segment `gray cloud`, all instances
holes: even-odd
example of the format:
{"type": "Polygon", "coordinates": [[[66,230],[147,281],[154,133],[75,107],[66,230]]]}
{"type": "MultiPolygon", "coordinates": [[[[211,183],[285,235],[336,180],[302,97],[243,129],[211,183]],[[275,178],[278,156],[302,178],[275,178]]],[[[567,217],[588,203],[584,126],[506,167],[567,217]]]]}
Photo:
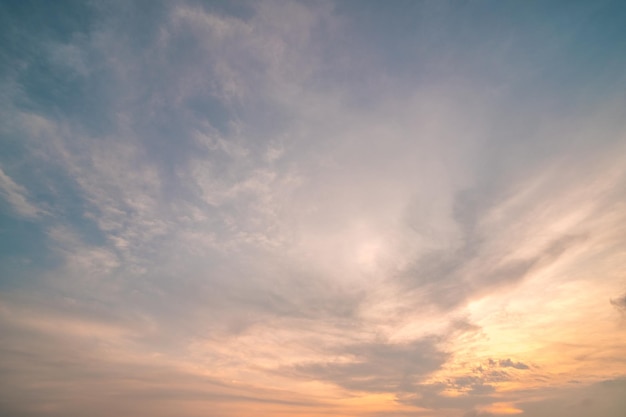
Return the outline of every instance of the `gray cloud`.
{"type": "MultiPolygon", "coordinates": [[[[496,258],[482,263],[481,258],[492,256],[485,253],[489,242],[485,232],[480,229],[480,221],[492,207],[487,206],[478,210],[474,206],[461,207],[459,202],[456,209],[460,213],[456,217],[461,233],[461,243],[457,247],[432,251],[421,256],[406,270],[401,272],[401,281],[425,302],[434,304],[444,309],[455,308],[472,297],[502,287],[519,283],[532,269],[545,267],[558,260],[561,255],[581,244],[587,239],[587,235],[568,235],[557,237],[552,241],[547,243],[542,250],[533,257],[509,260],[504,262],[496,258]],[[469,215],[477,219],[465,218],[469,215]]],[[[465,191],[461,196],[466,196],[465,191]]],[[[467,198],[459,198],[463,201],[467,198]]]]}
{"type": "MultiPolygon", "coordinates": [[[[511,358],[506,358],[508,359],[500,360],[497,362],[500,367],[509,368],[513,368],[517,369],[524,370],[530,369],[531,368],[527,365],[521,362],[515,362],[510,359],[511,358]]],[[[490,360],[490,364],[492,362],[491,358],[490,360]]]]}
{"type": "Polygon", "coordinates": [[[439,368],[449,359],[449,354],[437,347],[440,342],[437,338],[429,337],[407,343],[395,344],[377,342],[344,346],[337,354],[351,357],[346,361],[337,361],[326,363],[317,363],[297,366],[293,371],[304,377],[318,379],[331,382],[350,390],[372,392],[392,392],[399,393],[413,391],[420,380],[439,368]]]}
{"type": "Polygon", "coordinates": [[[611,304],[619,311],[624,312],[626,312],[626,294],[623,295],[617,298],[613,299],[610,300],[611,304]]]}
{"type": "Polygon", "coordinates": [[[501,360],[488,359],[485,363],[473,368],[466,374],[433,382],[416,384],[411,392],[403,392],[398,395],[398,400],[404,403],[434,409],[454,409],[468,410],[467,415],[478,412],[474,409],[479,406],[484,406],[494,402],[515,401],[517,397],[516,393],[506,393],[498,392],[497,387],[499,383],[510,381],[520,380],[521,375],[517,374],[517,370],[524,371],[530,369],[527,365],[507,359],[501,360]],[[457,392],[454,396],[447,395],[449,391],[457,392]],[[512,367],[513,371],[501,369],[512,367]]]}
{"type": "Polygon", "coordinates": [[[473,410],[464,414],[463,417],[494,417],[494,414],[487,412],[482,412],[473,410]]]}
{"type": "Polygon", "coordinates": [[[554,390],[546,393],[546,399],[530,402],[522,402],[517,405],[523,410],[522,416],[543,417],[558,415],[566,415],[574,417],[580,417],[592,415],[600,415],[608,417],[617,417],[622,415],[626,405],[626,400],[623,394],[626,387],[626,380],[618,378],[580,387],[578,384],[575,388],[568,389],[554,390]]]}
{"type": "Polygon", "coordinates": [[[383,393],[394,393],[398,401],[404,404],[434,409],[469,409],[496,401],[496,386],[498,382],[512,380],[513,376],[493,368],[500,366],[495,362],[488,362],[484,368],[476,369],[470,374],[437,382],[424,382],[432,373],[442,368],[453,356],[443,348],[448,337],[454,334],[472,332],[478,329],[474,326],[452,325],[449,334],[437,337],[427,337],[404,343],[375,342],[346,345],[332,351],[338,357],[333,362],[301,364],[285,371],[302,378],[311,378],[330,382],[352,391],[383,393]],[[444,394],[445,390],[453,390],[461,394],[453,397],[444,394]]]}
{"type": "Polygon", "coordinates": [[[494,387],[488,384],[479,383],[471,384],[471,389],[458,396],[451,397],[443,392],[451,386],[449,383],[440,383],[422,384],[418,385],[412,393],[399,395],[398,400],[403,403],[436,410],[443,409],[456,409],[465,410],[472,409],[479,405],[489,404],[495,401],[494,391],[494,387]]]}

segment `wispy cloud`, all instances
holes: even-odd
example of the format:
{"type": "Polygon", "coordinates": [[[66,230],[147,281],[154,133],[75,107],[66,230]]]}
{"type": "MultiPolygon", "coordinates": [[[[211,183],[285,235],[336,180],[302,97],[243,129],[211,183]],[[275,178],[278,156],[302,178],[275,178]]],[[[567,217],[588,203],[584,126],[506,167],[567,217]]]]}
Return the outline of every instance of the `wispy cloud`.
{"type": "Polygon", "coordinates": [[[619,400],[612,387],[625,375],[623,331],[614,309],[623,310],[625,212],[624,60],[613,52],[622,49],[622,9],[612,2],[567,5],[406,3],[270,1],[223,3],[181,2],[169,3],[116,2],[111,4],[3,5],[0,133],[1,259],[8,259],[0,284],[2,414],[45,416],[109,413],[198,416],[277,415],[423,415],[427,416],[570,415],[556,403],[583,393],[603,399],[587,409],[612,417],[619,400]]]}
{"type": "Polygon", "coordinates": [[[45,212],[30,202],[28,196],[28,192],[26,188],[18,184],[0,168],[0,195],[6,200],[17,215],[26,218],[36,218],[45,212]]]}

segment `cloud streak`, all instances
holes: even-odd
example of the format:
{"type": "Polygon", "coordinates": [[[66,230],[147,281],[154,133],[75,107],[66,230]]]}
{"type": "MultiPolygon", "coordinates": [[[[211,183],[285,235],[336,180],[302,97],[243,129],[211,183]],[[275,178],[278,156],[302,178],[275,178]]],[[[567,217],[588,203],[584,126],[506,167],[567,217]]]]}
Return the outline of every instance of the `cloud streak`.
{"type": "Polygon", "coordinates": [[[35,206],[30,201],[29,203],[28,194],[26,188],[14,182],[12,178],[10,177],[0,168],[0,192],[4,198],[10,205],[12,208],[19,216],[32,219],[39,217],[43,212],[35,206]]]}

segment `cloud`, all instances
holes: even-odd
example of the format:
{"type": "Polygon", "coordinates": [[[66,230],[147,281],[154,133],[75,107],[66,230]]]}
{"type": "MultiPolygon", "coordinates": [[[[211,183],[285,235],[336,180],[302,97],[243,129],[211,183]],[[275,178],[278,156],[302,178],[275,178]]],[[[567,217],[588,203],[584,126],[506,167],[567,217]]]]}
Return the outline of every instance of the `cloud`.
{"type": "Polygon", "coordinates": [[[405,343],[386,343],[376,342],[344,346],[336,355],[345,359],[326,363],[316,363],[297,366],[294,370],[297,375],[331,382],[349,390],[371,392],[389,392],[402,393],[412,391],[419,382],[446,362],[449,356],[446,352],[439,349],[437,345],[439,341],[435,338],[425,338],[405,343]]]}
{"type": "Polygon", "coordinates": [[[617,298],[613,299],[610,300],[611,304],[619,311],[624,312],[626,312],[626,294],[623,295],[617,298]]]}
{"type": "Polygon", "coordinates": [[[463,417],[492,417],[495,415],[494,414],[487,412],[481,412],[473,410],[464,414],[463,417]]]}
{"type": "MultiPolygon", "coordinates": [[[[521,362],[515,362],[513,361],[509,358],[506,359],[497,361],[497,364],[501,367],[508,368],[513,368],[517,369],[524,370],[530,369],[531,368],[527,365],[521,362]]],[[[496,361],[494,361],[490,359],[489,361],[490,365],[492,365],[496,363],[496,361]]]]}
{"type": "MultiPolygon", "coordinates": [[[[401,273],[402,283],[426,302],[432,303],[444,309],[453,309],[471,298],[496,289],[518,283],[534,269],[544,268],[557,261],[561,255],[581,244],[586,240],[586,235],[568,235],[555,237],[553,241],[546,242],[531,255],[523,258],[508,258],[497,253],[504,247],[494,247],[492,241],[486,241],[480,228],[482,219],[469,222],[459,219],[460,228],[465,231],[461,236],[461,242],[456,246],[442,250],[431,251],[422,255],[401,273]]],[[[480,218],[485,217],[492,207],[488,207],[477,213],[480,218]]],[[[459,208],[459,212],[466,213],[473,209],[459,208]]]]}
{"type": "Polygon", "coordinates": [[[492,385],[474,384],[470,390],[463,393],[461,395],[451,396],[447,394],[448,384],[444,383],[430,383],[428,384],[421,384],[416,387],[415,391],[409,394],[398,395],[398,400],[403,403],[434,410],[452,409],[457,410],[463,410],[472,409],[477,406],[484,406],[497,401],[497,397],[492,394],[496,391],[492,385]]]}
{"type": "Polygon", "coordinates": [[[524,376],[515,371],[504,370],[501,368],[512,368],[517,370],[526,371],[531,368],[520,362],[514,362],[509,359],[501,360],[488,359],[483,364],[467,370],[467,363],[462,369],[450,374],[443,373],[416,384],[411,391],[400,393],[397,398],[403,403],[431,409],[448,409],[467,410],[468,416],[472,413],[485,413],[492,412],[499,416],[498,410],[506,413],[514,408],[512,405],[517,398],[515,391],[502,392],[501,388],[511,382],[523,380],[524,376]]]}
{"type": "MultiPolygon", "coordinates": [[[[6,336],[0,344],[1,357],[0,362],[4,375],[0,383],[4,393],[13,397],[12,402],[2,404],[2,410],[27,415],[36,415],[53,409],[52,415],[62,415],[53,410],[61,410],[68,415],[80,415],[88,408],[114,402],[113,409],[122,414],[141,409],[151,410],[156,415],[170,415],[173,409],[183,410],[188,415],[200,415],[212,407],[220,407],[219,415],[228,416],[237,415],[252,407],[292,407],[315,410],[324,404],[285,390],[259,388],[249,384],[228,382],[208,375],[191,365],[193,360],[180,354],[177,360],[163,354],[163,342],[155,349],[146,348],[145,342],[150,342],[149,334],[160,331],[159,325],[140,311],[117,313],[101,302],[96,303],[65,297],[39,297],[29,293],[0,298],[0,328],[6,336]],[[33,386],[30,374],[37,374],[42,384],[33,386]],[[95,390],[101,393],[96,399],[90,396],[95,390]],[[68,396],[69,389],[76,395],[68,396]]],[[[109,406],[106,411],[96,412],[96,416],[112,412],[109,406]]]]}
{"type": "MultiPolygon", "coordinates": [[[[622,282],[624,171],[622,76],[604,72],[621,68],[616,34],[587,16],[592,6],[575,5],[561,16],[561,7],[502,5],[486,11],[431,3],[400,6],[326,1],[317,3],[272,1],[208,3],[186,2],[144,4],[133,2],[46,7],[2,6],[2,53],[8,64],[0,74],[1,112],[0,193],[13,214],[40,230],[41,239],[15,228],[25,241],[0,286],[1,366],[6,415],[84,415],[86,409],[99,413],[200,416],[273,415],[498,415],[498,402],[524,402],[530,411],[543,386],[562,386],[565,376],[583,381],[623,369],[609,364],[624,349],[618,337],[607,348],[604,314],[591,300],[605,303],[622,282]],[[585,353],[584,369],[575,354],[554,356],[554,339],[585,353]],[[36,242],[53,261],[43,269],[31,266],[36,242]],[[579,47],[581,38],[595,47],[593,57],[579,47]],[[608,35],[612,42],[593,40],[586,31],[608,35]],[[553,17],[573,22],[554,31],[553,17]],[[583,342],[579,328],[598,329],[583,342]],[[577,53],[589,58],[586,77],[577,53]]],[[[14,245],[12,235],[0,244],[0,250],[14,245]]],[[[612,304],[623,310],[620,296],[612,304]]]]}
{"type": "Polygon", "coordinates": [[[28,192],[25,187],[18,184],[0,168],[0,193],[9,204],[17,215],[29,219],[35,219],[45,212],[30,202],[28,196],[28,192]]]}
{"type": "Polygon", "coordinates": [[[568,415],[576,417],[580,416],[599,415],[610,417],[621,415],[626,405],[623,394],[626,383],[623,379],[618,378],[599,382],[581,387],[576,387],[569,389],[554,390],[546,393],[543,398],[536,401],[519,403],[519,407],[523,410],[522,416],[542,417],[552,415],[568,415]]]}

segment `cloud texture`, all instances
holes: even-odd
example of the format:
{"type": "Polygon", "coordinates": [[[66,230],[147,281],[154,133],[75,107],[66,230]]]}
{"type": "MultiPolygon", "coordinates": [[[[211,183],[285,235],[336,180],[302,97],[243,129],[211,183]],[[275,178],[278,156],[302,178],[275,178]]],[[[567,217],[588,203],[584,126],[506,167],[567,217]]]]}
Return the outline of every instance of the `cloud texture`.
{"type": "Polygon", "coordinates": [[[1,2],[0,12],[0,334],[0,414],[17,416],[148,415],[161,416],[319,415],[354,416],[521,416],[622,415],[626,354],[623,298],[626,244],[626,65],[623,20],[626,10],[619,2],[394,2],[345,1],[175,2],[1,2]]]}

